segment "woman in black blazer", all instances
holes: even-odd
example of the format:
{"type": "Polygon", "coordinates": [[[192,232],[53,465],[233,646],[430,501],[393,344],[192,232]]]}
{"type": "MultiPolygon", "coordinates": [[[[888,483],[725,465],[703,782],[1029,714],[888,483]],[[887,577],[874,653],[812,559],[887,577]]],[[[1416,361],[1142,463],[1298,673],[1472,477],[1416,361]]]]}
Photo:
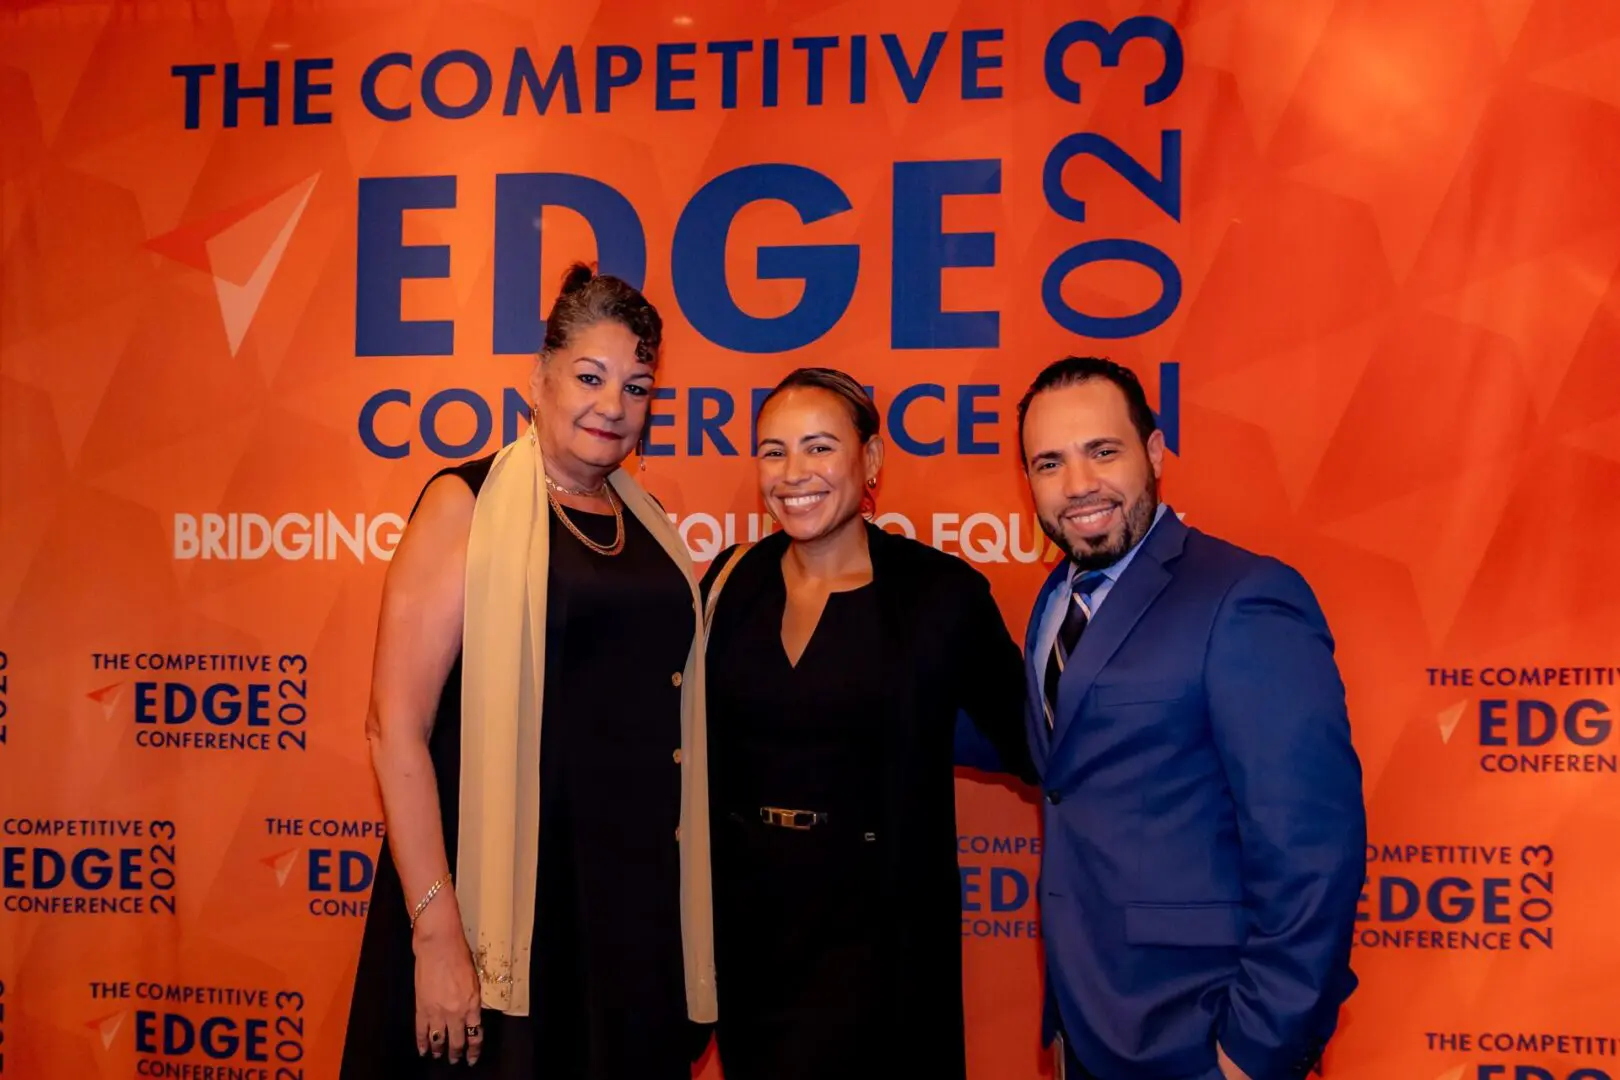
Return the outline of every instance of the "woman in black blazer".
{"type": "Polygon", "coordinates": [[[784,380],[763,403],[758,423],[758,476],[763,500],[782,530],[751,547],[727,549],[714,563],[703,585],[712,610],[707,655],[720,1057],[728,1080],[810,1080],[907,1075],[959,1080],[965,1075],[953,750],[958,711],[967,713],[1013,773],[1032,779],[1024,725],[1024,667],[983,576],[965,562],[863,521],[882,462],[878,411],[858,381],[829,369],[801,369],[784,380]]]}

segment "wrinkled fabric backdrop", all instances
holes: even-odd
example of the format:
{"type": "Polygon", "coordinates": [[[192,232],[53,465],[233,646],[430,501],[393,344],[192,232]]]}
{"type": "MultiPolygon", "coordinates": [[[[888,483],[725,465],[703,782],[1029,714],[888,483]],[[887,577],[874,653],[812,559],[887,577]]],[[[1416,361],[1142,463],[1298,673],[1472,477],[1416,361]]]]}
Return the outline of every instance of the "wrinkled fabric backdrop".
{"type": "MultiPolygon", "coordinates": [[[[1614,560],[1620,486],[1620,7],[1591,0],[1215,0],[1181,3],[749,3],[715,0],[579,3],[10,3],[0,10],[0,1067],[9,1078],[235,1075],[293,1080],[334,1076],[381,820],[362,732],[379,589],[405,514],[430,473],[520,433],[529,361],[563,266],[581,256],[646,287],[669,327],[642,479],[670,510],[699,562],[765,525],[752,486],[751,418],[761,390],[801,363],[845,367],[871,384],[886,421],[882,521],[979,565],[1017,631],[1055,553],[1036,528],[1016,461],[1015,402],[1041,365],[1068,352],[1111,355],[1141,372],[1171,447],[1164,494],[1191,524],[1294,563],[1315,587],[1336,633],[1366,780],[1373,843],[1354,961],[1362,980],[1324,1065],[1332,1079],[1604,1080],[1620,1074],[1614,835],[1620,827],[1620,575],[1614,560]]],[[[1039,1077],[1038,813],[994,779],[963,774],[958,787],[970,1062],[974,1080],[1039,1077]]]]}

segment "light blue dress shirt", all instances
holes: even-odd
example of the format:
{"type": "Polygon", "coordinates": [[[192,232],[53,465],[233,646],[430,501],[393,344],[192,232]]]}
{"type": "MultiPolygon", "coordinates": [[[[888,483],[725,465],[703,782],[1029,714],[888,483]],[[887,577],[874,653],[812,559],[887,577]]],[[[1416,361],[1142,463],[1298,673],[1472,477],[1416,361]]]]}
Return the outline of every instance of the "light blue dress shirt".
{"type": "MultiPolygon", "coordinates": [[[[1043,672],[1061,625],[1067,604],[1072,603],[1072,588],[1055,588],[1047,601],[1036,642],[1036,670],[1043,672]]],[[[1104,580],[1090,595],[1090,609],[1093,619],[1120,576],[1136,555],[1143,543],[1169,509],[1168,503],[1161,503],[1157,508],[1154,519],[1147,532],[1121,559],[1101,571],[1105,576],[1104,580]]],[[[1071,581],[1075,568],[1071,561],[1070,565],[1071,581]]]]}

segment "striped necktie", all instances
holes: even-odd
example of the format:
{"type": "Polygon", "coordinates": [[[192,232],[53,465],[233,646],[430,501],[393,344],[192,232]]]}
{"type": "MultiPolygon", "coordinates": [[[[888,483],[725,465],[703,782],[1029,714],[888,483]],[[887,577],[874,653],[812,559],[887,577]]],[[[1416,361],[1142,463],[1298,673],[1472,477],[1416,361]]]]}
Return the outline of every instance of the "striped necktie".
{"type": "Polygon", "coordinates": [[[1071,577],[1070,596],[1066,612],[1046,665],[1044,682],[1046,715],[1049,728],[1054,727],[1057,707],[1059,681],[1091,616],[1092,594],[1108,579],[1102,571],[1091,571],[1071,577]]]}

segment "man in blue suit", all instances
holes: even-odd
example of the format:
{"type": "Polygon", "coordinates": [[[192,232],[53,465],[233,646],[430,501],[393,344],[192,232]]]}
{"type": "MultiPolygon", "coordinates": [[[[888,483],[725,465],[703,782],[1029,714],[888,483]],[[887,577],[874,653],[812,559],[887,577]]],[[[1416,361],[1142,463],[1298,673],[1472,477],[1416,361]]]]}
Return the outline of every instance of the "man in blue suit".
{"type": "Polygon", "coordinates": [[[1048,983],[1045,1035],[1056,1039],[1068,1080],[1294,1080],[1312,1071],[1336,1025],[1339,1008],[1357,985],[1349,961],[1356,909],[1364,881],[1366,832],[1361,776],[1328,627],[1309,586],[1292,568],[1186,527],[1157,497],[1165,443],[1135,374],[1106,360],[1070,357],[1043,370],[1019,406],[1020,439],[1033,500],[1045,531],[1070,557],[1048,579],[1032,611],[1026,644],[1030,737],[1045,800],[1040,894],[1048,983]]]}

